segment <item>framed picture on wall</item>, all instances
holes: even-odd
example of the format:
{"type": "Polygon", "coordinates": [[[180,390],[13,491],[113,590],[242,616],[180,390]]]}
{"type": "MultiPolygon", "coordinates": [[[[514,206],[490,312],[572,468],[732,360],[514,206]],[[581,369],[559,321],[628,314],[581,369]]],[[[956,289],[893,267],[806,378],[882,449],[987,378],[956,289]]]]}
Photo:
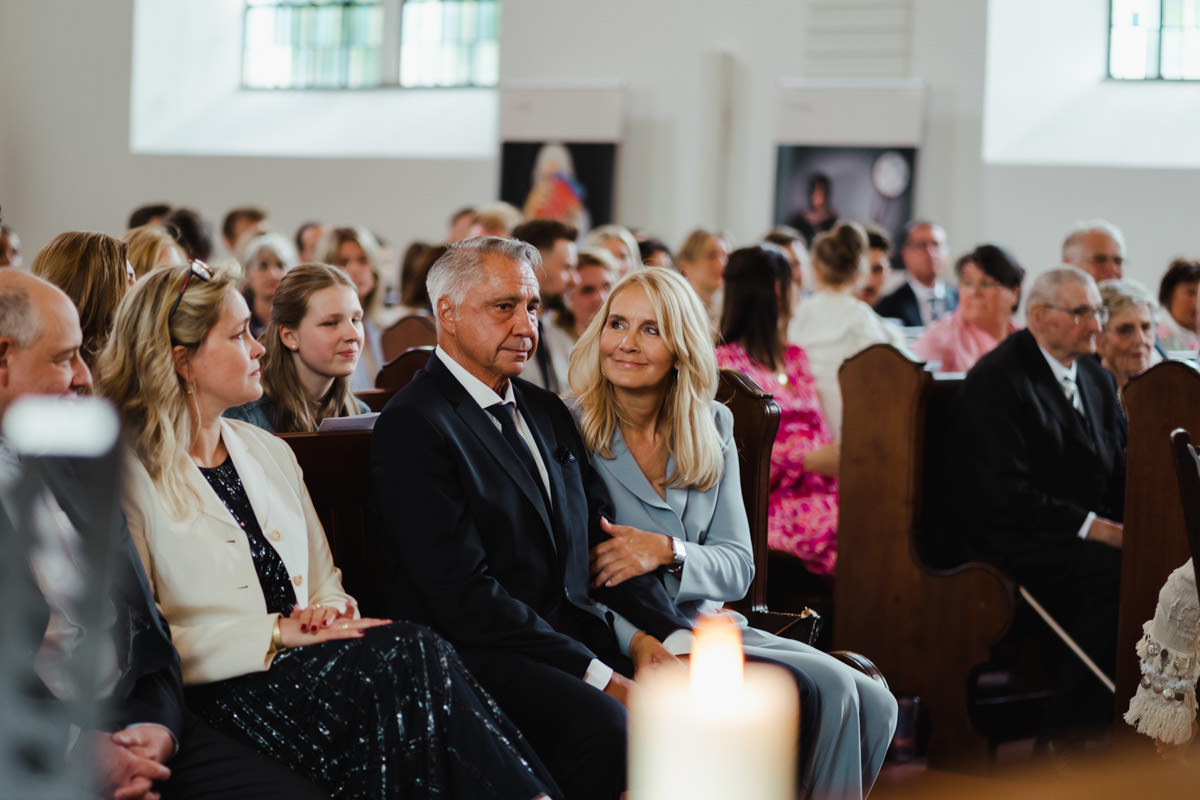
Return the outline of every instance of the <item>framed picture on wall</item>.
{"type": "Polygon", "coordinates": [[[900,242],[905,225],[912,216],[917,149],[912,146],[849,146],[779,145],[777,153],[774,223],[790,225],[801,231],[811,243],[815,234],[833,227],[837,221],[873,222],[884,228],[895,242],[900,242]]]}
{"type": "Polygon", "coordinates": [[[507,141],[502,143],[501,156],[500,197],[523,211],[527,218],[545,218],[556,219],[579,228],[581,233],[612,221],[617,147],[616,142],[568,142],[548,140],[539,142],[507,141]]]}

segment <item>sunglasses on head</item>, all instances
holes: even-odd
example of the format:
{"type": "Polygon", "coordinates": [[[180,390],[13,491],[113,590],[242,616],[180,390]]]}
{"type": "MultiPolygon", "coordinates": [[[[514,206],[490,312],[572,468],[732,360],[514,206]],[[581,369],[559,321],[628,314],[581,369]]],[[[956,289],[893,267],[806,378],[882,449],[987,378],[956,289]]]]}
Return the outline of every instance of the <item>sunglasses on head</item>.
{"type": "Polygon", "coordinates": [[[189,272],[184,281],[177,297],[171,307],[168,314],[168,323],[178,308],[182,300],[185,293],[193,278],[206,282],[212,280],[213,274],[210,268],[202,261],[198,259],[193,259],[189,268],[189,272]]]}

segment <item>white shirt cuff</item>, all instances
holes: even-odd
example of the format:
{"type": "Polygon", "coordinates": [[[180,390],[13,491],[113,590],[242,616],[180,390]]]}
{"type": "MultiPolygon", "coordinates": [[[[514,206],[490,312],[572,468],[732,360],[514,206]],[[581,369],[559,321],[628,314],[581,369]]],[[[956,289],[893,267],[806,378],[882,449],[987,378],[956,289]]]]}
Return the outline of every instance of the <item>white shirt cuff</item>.
{"type": "Polygon", "coordinates": [[[592,659],[588,666],[583,678],[586,683],[602,691],[603,691],[612,678],[614,671],[612,668],[597,659],[592,659]]]}
{"type": "Polygon", "coordinates": [[[1089,512],[1077,533],[1078,538],[1082,539],[1086,539],[1091,526],[1098,515],[1094,512],[1089,512]]]}
{"type": "Polygon", "coordinates": [[[684,629],[680,629],[670,633],[663,642],[664,648],[671,654],[676,656],[688,654],[692,648],[694,637],[694,632],[684,629]]]}

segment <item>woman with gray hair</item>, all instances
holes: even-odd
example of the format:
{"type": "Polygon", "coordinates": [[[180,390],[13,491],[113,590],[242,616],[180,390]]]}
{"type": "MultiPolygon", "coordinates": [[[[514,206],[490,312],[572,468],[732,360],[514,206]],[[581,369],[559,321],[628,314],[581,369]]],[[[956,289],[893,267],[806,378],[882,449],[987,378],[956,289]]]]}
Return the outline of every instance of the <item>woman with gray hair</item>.
{"type": "Polygon", "coordinates": [[[240,250],[244,281],[243,294],[251,311],[250,333],[256,338],[264,333],[270,320],[276,290],[285,273],[298,263],[298,255],[290,240],[278,233],[265,233],[254,237],[244,243],[240,250]]]}
{"type": "Polygon", "coordinates": [[[1122,390],[1131,378],[1139,374],[1160,359],[1155,348],[1155,317],[1157,306],[1153,295],[1138,283],[1128,279],[1113,279],[1100,282],[1098,286],[1104,307],[1108,309],[1108,319],[1097,340],[1097,349],[1102,365],[1114,375],[1118,390],[1122,390]]]}

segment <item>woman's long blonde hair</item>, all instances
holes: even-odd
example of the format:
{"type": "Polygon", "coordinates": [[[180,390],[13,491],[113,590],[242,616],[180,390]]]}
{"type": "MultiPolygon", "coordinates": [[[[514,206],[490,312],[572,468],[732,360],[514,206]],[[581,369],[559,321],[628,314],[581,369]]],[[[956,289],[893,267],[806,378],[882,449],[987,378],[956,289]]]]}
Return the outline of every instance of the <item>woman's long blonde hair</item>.
{"type": "Polygon", "coordinates": [[[347,377],[335,377],[328,393],[321,400],[315,412],[300,381],[294,360],[299,356],[284,346],[280,337],[280,326],[297,329],[307,312],[310,298],[318,291],[332,287],[344,287],[357,294],[355,284],[341,269],[325,264],[305,264],[293,268],[286,273],[276,289],[269,325],[260,339],[266,350],[262,358],[262,382],[265,393],[274,403],[273,425],[276,433],[301,432],[316,432],[320,419],[358,414],[358,408],[347,377]]]}
{"type": "Polygon", "coordinates": [[[602,374],[600,342],[614,299],[635,285],[645,292],[653,308],[663,342],[678,363],[663,403],[669,453],[676,465],[667,479],[668,487],[707,490],[718,484],[723,472],[722,450],[711,407],[718,386],[718,372],[707,316],[695,292],[681,275],[669,269],[652,267],[632,272],[619,281],[580,339],[572,353],[568,380],[580,406],[580,430],[587,448],[605,458],[613,458],[612,439],[621,424],[626,422],[610,381],[602,374]]]}
{"type": "Polygon", "coordinates": [[[185,480],[193,425],[188,408],[189,387],[175,369],[173,346],[182,345],[193,350],[200,345],[219,318],[224,305],[236,291],[239,275],[225,268],[215,268],[210,281],[191,276],[191,266],[162,266],[151,271],[126,294],[118,307],[112,332],[97,364],[97,389],[117,407],[128,442],[156,485],[162,490],[168,509],[180,519],[200,500],[185,480]],[[178,297],[180,303],[172,316],[169,311],[178,297]]]}

